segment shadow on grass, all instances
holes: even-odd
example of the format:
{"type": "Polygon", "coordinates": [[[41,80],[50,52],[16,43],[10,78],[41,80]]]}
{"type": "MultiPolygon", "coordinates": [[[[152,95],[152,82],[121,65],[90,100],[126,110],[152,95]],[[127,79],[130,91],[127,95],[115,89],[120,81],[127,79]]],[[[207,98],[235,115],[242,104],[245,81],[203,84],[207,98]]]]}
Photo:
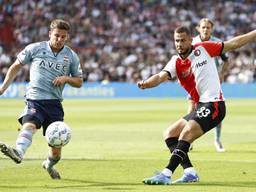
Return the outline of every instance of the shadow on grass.
{"type": "MultiPolygon", "coordinates": [[[[124,182],[126,183],[118,182],[110,182],[104,181],[106,182],[96,181],[87,180],[75,179],[62,179],[63,181],[75,183],[79,183],[81,185],[76,185],[76,187],[83,187],[87,188],[94,187],[104,187],[105,189],[114,190],[136,190],[135,186],[141,186],[145,185],[142,183],[124,182]]],[[[69,186],[67,185],[63,187],[66,188],[72,188],[75,186],[71,185],[69,186]]],[[[61,188],[64,186],[59,186],[61,187],[52,187],[55,188],[61,188]]],[[[52,188],[48,186],[47,188],[52,188]]]]}
{"type": "MultiPolygon", "coordinates": [[[[108,187],[108,189],[118,189],[133,190],[132,186],[136,187],[137,186],[141,186],[145,185],[143,183],[139,183],[125,182],[126,183],[118,182],[109,182],[91,181],[87,180],[71,179],[62,179],[62,181],[70,182],[75,183],[79,183],[83,185],[68,185],[56,187],[46,186],[44,187],[49,188],[64,188],[83,187],[108,187]],[[129,185],[130,187],[130,188],[128,187],[129,185]]],[[[198,186],[219,187],[227,187],[250,188],[256,188],[256,183],[254,182],[200,182],[200,183],[180,184],[176,184],[172,186],[186,186],[186,185],[190,187],[194,186],[198,186]]]]}
{"type": "Polygon", "coordinates": [[[175,184],[175,186],[182,186],[189,185],[190,187],[195,186],[200,186],[217,187],[230,187],[234,188],[232,187],[243,188],[253,188],[255,189],[256,187],[256,183],[252,181],[248,182],[228,182],[224,181],[226,182],[201,182],[197,183],[181,184],[175,184]]]}
{"type": "MultiPolygon", "coordinates": [[[[43,189],[73,189],[78,188],[82,189],[89,188],[94,188],[101,187],[102,189],[109,190],[114,190],[118,191],[127,190],[132,190],[130,191],[136,190],[140,185],[140,187],[144,185],[143,183],[139,183],[125,182],[126,183],[119,182],[121,183],[115,182],[108,182],[92,181],[88,180],[70,179],[65,179],[65,178],[59,181],[58,182],[57,180],[55,184],[49,184],[41,186],[34,186],[32,185],[28,187],[29,186],[23,185],[12,186],[2,185],[0,183],[0,192],[3,188],[5,192],[8,188],[11,189],[34,189],[32,188],[36,189],[40,188],[43,189]],[[66,183],[68,182],[72,183],[70,184],[66,183]],[[59,187],[58,184],[62,184],[59,187]]],[[[242,188],[250,188],[255,189],[256,187],[256,183],[254,182],[200,182],[200,183],[178,184],[172,185],[175,186],[186,186],[190,188],[197,187],[228,187],[235,188],[233,187],[242,188]]],[[[157,186],[153,186],[151,187],[155,187],[157,186]]]]}
{"type": "Polygon", "coordinates": [[[73,179],[66,179],[64,178],[60,180],[56,180],[56,183],[52,183],[44,185],[38,186],[34,186],[32,185],[28,187],[29,186],[23,185],[12,186],[2,185],[0,183],[0,192],[2,188],[3,189],[6,189],[3,191],[7,191],[7,189],[28,189],[26,190],[33,189],[39,189],[37,188],[46,189],[69,189],[82,188],[80,189],[88,188],[101,187],[106,190],[114,190],[118,191],[127,190],[136,190],[136,186],[141,186],[144,184],[142,183],[133,183],[129,182],[123,183],[106,182],[94,181],[85,180],[73,179]],[[57,186],[60,184],[61,184],[61,186],[57,186]],[[67,183],[71,183],[70,185],[67,183]]]}

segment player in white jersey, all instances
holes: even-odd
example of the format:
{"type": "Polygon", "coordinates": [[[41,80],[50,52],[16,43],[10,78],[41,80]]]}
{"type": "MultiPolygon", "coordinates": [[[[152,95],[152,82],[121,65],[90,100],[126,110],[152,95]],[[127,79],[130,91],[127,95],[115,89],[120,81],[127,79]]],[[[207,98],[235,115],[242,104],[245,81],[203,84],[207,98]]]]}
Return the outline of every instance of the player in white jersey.
{"type": "MultiPolygon", "coordinates": [[[[25,65],[29,65],[30,71],[30,81],[26,93],[26,106],[23,113],[18,121],[22,124],[22,128],[16,140],[16,148],[13,148],[2,142],[0,142],[0,148],[3,153],[17,163],[21,163],[26,151],[32,143],[32,138],[36,131],[42,127],[43,127],[43,136],[49,124],[56,121],[64,121],[64,113],[61,101],[63,100],[62,95],[65,83],[77,88],[81,87],[83,82],[82,76],[82,72],[78,56],[72,49],[65,45],[68,38],[70,27],[69,23],[63,20],[57,19],[51,22],[50,27],[49,36],[50,40],[30,44],[18,54],[16,61],[10,66],[3,83],[0,87],[0,96],[6,90],[15,78],[20,69],[25,65]]],[[[57,164],[61,157],[61,148],[57,148],[53,146],[49,146],[49,151],[47,159],[43,163],[43,167],[50,175],[54,179],[60,179],[60,174],[53,168],[55,164],[57,164]]]]}
{"type": "MultiPolygon", "coordinates": [[[[206,41],[210,41],[221,42],[221,40],[216,37],[212,36],[212,33],[214,25],[212,21],[207,18],[202,18],[204,19],[201,19],[197,28],[197,29],[199,33],[200,34],[193,38],[192,43],[194,45],[197,43],[206,41]]],[[[223,53],[222,53],[220,57],[217,57],[213,58],[214,60],[219,73],[220,81],[222,82],[227,71],[228,61],[228,59],[227,54],[223,53]],[[220,65],[219,59],[221,58],[222,62],[220,65]]],[[[217,152],[223,152],[226,150],[225,149],[221,141],[221,131],[222,123],[221,123],[215,127],[215,135],[214,144],[217,152]]],[[[192,112],[193,111],[195,107],[195,103],[193,101],[189,96],[188,98],[188,113],[192,112]]]]}
{"type": "Polygon", "coordinates": [[[212,58],[218,56],[228,51],[233,50],[255,40],[256,38],[256,30],[243,35],[241,35],[224,42],[202,42],[192,46],[192,38],[189,29],[183,26],[177,28],[174,33],[174,37],[175,45],[178,55],[173,56],[162,71],[150,77],[147,80],[139,81],[137,86],[142,89],[151,88],[176,77],[179,81],[182,87],[188,92],[192,99],[197,104],[193,112],[181,118],[167,128],[164,134],[165,141],[172,154],[168,165],[159,173],[152,177],[144,179],[143,182],[150,185],[158,185],[162,184],[166,185],[171,184],[171,177],[177,167],[185,161],[187,164],[182,177],[172,183],[177,183],[198,182],[199,178],[189,159],[188,154],[190,144],[195,140],[200,137],[220,123],[225,118],[225,104],[222,92],[217,69],[215,64],[212,58]]]}

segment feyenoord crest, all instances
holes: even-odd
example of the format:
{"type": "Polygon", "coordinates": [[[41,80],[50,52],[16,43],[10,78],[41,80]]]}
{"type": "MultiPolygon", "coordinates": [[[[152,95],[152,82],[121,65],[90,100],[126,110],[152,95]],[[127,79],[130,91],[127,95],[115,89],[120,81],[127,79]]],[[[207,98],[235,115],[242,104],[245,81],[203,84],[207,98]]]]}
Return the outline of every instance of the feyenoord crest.
{"type": "Polygon", "coordinates": [[[197,48],[194,52],[194,53],[195,56],[199,56],[201,53],[202,52],[198,49],[197,48]]]}

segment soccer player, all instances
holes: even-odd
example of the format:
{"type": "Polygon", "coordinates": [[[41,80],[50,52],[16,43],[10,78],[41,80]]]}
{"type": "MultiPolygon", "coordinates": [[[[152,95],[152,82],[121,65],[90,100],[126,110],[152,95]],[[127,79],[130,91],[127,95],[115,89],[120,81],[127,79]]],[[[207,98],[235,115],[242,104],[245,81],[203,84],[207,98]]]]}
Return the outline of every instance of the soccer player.
{"type": "Polygon", "coordinates": [[[182,177],[172,183],[177,183],[198,182],[199,178],[196,171],[193,167],[188,155],[190,144],[195,140],[219,124],[224,119],[226,111],[224,99],[222,92],[217,69],[212,57],[220,56],[223,53],[240,47],[256,39],[256,30],[250,32],[236,37],[224,42],[202,42],[192,46],[192,38],[189,29],[186,27],[182,26],[175,29],[174,36],[175,45],[178,55],[174,55],[161,72],[158,73],[144,80],[138,82],[138,87],[142,89],[152,88],[172,78],[177,77],[181,85],[189,94],[196,105],[193,112],[181,118],[167,128],[164,135],[165,142],[172,153],[169,163],[161,172],[152,177],[144,179],[143,182],[150,185],[171,184],[171,177],[180,163],[184,169],[184,173],[182,177]]]}
{"type": "MultiPolygon", "coordinates": [[[[213,26],[214,26],[213,22],[209,19],[208,18],[204,18],[202,19],[201,19],[198,26],[197,25],[197,29],[199,33],[200,34],[195,37],[194,36],[192,43],[193,45],[200,42],[208,41],[212,41],[221,42],[221,40],[216,37],[212,36],[213,26]]],[[[219,73],[220,81],[222,82],[224,79],[225,74],[227,71],[228,62],[228,58],[226,54],[224,53],[223,52],[219,58],[216,58],[218,57],[213,58],[215,62],[217,69],[219,73]],[[220,57],[222,61],[222,64],[220,64],[219,59],[220,57]]],[[[221,132],[222,122],[215,127],[215,135],[214,144],[217,152],[223,152],[226,150],[225,149],[221,141],[221,132]]],[[[188,113],[192,112],[194,110],[195,106],[195,104],[191,98],[192,97],[188,97],[188,113]]]]}
{"type": "MultiPolygon", "coordinates": [[[[22,128],[16,140],[16,148],[13,148],[2,142],[0,142],[0,148],[3,154],[7,156],[17,163],[21,163],[27,150],[32,142],[32,138],[36,131],[42,127],[44,136],[46,129],[50,123],[64,120],[64,113],[62,105],[62,92],[66,83],[77,88],[81,87],[83,82],[80,62],[76,53],[65,44],[69,36],[70,25],[67,21],[56,19],[50,23],[49,41],[36,42],[28,45],[17,55],[17,59],[9,68],[3,83],[0,87],[0,96],[6,90],[15,78],[16,75],[23,66],[28,65],[30,69],[30,81],[26,93],[26,106],[23,113],[18,121],[22,124],[22,128]]],[[[61,179],[60,174],[53,167],[61,159],[61,148],[56,148],[50,145],[47,159],[43,162],[42,166],[50,175],[52,179],[61,179]]]]}

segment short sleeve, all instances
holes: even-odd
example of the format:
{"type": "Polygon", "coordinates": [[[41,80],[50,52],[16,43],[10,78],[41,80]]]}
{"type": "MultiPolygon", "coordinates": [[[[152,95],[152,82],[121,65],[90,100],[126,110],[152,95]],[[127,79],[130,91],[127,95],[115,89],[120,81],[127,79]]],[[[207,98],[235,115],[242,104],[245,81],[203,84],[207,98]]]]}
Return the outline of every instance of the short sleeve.
{"type": "Polygon", "coordinates": [[[82,71],[80,61],[78,55],[74,52],[72,52],[73,55],[72,59],[71,68],[70,72],[72,77],[82,77],[82,71]]]}
{"type": "Polygon", "coordinates": [[[227,61],[229,58],[227,54],[228,53],[224,53],[220,56],[223,61],[227,61]]]}
{"type": "Polygon", "coordinates": [[[29,45],[25,47],[22,51],[18,53],[17,58],[19,60],[21,64],[26,65],[24,64],[29,64],[31,62],[32,58],[32,45],[29,45]]]}
{"type": "Polygon", "coordinates": [[[164,71],[168,72],[168,74],[169,74],[171,78],[175,78],[177,76],[176,71],[176,64],[177,56],[173,56],[171,59],[166,65],[163,70],[164,71]]]}
{"type": "Polygon", "coordinates": [[[221,56],[223,48],[223,42],[216,42],[210,41],[206,41],[204,42],[198,43],[194,45],[195,48],[199,46],[200,46],[204,47],[211,57],[221,56]]]}

